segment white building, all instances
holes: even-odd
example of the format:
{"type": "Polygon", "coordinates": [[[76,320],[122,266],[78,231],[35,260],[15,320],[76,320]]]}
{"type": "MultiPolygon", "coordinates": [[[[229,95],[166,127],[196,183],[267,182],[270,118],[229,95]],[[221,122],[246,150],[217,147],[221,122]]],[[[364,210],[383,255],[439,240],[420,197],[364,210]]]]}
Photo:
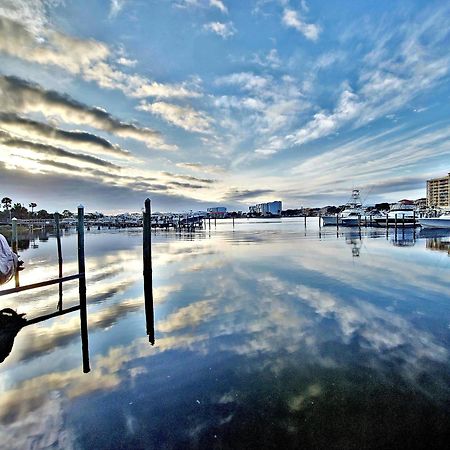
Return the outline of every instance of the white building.
{"type": "Polygon", "coordinates": [[[227,208],[225,207],[213,207],[211,208],[207,208],[207,212],[209,216],[218,218],[222,218],[226,216],[227,212],[227,208]]]}
{"type": "Polygon", "coordinates": [[[272,201],[274,202],[263,203],[252,206],[249,207],[249,213],[264,216],[281,216],[282,208],[282,201],[272,201]]]}

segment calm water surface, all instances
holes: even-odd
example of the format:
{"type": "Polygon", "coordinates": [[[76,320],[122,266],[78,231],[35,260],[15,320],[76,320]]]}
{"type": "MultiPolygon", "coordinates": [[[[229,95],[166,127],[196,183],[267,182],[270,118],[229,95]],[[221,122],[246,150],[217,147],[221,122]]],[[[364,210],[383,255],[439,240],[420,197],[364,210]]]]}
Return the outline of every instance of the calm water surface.
{"type": "MultiPolygon", "coordinates": [[[[384,229],[353,229],[317,228],[317,219],[310,219],[306,230],[301,219],[280,221],[240,220],[233,229],[230,221],[218,221],[217,226],[192,234],[158,233],[153,236],[153,280],[156,344],[151,346],[146,335],[142,275],[142,234],[140,230],[94,230],[86,233],[90,374],[82,373],[79,312],[73,313],[23,328],[16,336],[11,352],[0,365],[0,446],[7,449],[42,448],[88,449],[141,448],[183,449],[188,448],[444,448],[448,446],[450,383],[450,234],[401,232],[387,236],[384,229]]],[[[55,238],[42,236],[30,242],[23,241],[21,255],[26,267],[20,275],[22,285],[58,276],[55,238]]],[[[58,300],[58,286],[1,297],[2,306],[26,313],[29,319],[55,311],[58,300]]],[[[76,272],[76,236],[72,230],[62,238],[65,276],[76,272]]],[[[77,281],[64,284],[64,308],[78,304],[77,281]]]]}

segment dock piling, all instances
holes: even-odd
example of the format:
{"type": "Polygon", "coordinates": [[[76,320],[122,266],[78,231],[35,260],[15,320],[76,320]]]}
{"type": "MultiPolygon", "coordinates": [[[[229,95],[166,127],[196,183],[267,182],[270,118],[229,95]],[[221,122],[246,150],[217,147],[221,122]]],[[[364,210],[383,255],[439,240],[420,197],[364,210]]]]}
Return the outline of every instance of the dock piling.
{"type": "Polygon", "coordinates": [[[87,310],[86,295],[86,284],[85,261],[84,236],[84,208],[81,204],[78,208],[78,228],[77,232],[78,236],[78,261],[79,283],[80,314],[82,350],[83,362],[83,372],[86,373],[90,372],[88,345],[87,310]]]}
{"type": "Polygon", "coordinates": [[[152,278],[152,267],[151,244],[151,202],[148,197],[145,201],[145,206],[143,222],[143,265],[144,287],[145,317],[146,315],[146,332],[149,337],[149,341],[153,346],[155,342],[154,327],[154,308],[153,301],[152,278]]]}
{"type": "MultiPolygon", "coordinates": [[[[55,224],[56,237],[57,241],[58,264],[58,275],[61,280],[62,274],[63,270],[62,269],[63,266],[62,251],[60,233],[60,216],[58,212],[55,212],[54,216],[55,224]]],[[[59,284],[59,295],[58,308],[61,312],[62,308],[62,304],[63,290],[62,281],[59,284]]]]}

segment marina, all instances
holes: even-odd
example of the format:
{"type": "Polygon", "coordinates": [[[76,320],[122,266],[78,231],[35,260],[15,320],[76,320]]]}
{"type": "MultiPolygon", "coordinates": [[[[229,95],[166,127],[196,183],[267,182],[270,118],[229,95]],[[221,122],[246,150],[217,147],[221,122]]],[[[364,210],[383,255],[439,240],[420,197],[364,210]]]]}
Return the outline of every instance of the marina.
{"type": "MultiPolygon", "coordinates": [[[[368,446],[363,424],[371,424],[373,437],[395,445],[408,443],[423,444],[430,433],[438,447],[445,439],[446,406],[450,393],[446,378],[450,337],[447,321],[450,301],[448,231],[407,229],[387,235],[382,228],[318,228],[317,218],[308,218],[306,228],[303,219],[238,219],[234,225],[227,219],[217,220],[216,226],[182,234],[151,231],[152,293],[154,308],[154,347],[147,326],[148,311],[143,295],[143,232],[137,228],[85,231],[86,270],[90,371],[83,374],[79,323],[65,314],[19,330],[10,353],[0,366],[0,381],[5,388],[1,396],[0,430],[7,448],[19,448],[24,439],[42,446],[51,429],[55,445],[139,448],[162,445],[175,448],[197,445],[231,447],[245,426],[247,447],[303,445],[316,448],[334,440],[338,448],[353,440],[368,446]],[[44,427],[39,425],[44,414],[50,422],[44,427]],[[427,423],[420,419],[426,409],[427,423]],[[321,435],[315,432],[320,423],[321,435]]],[[[26,268],[21,274],[21,284],[32,284],[44,276],[58,278],[57,240],[50,230],[45,238],[32,247],[21,235],[19,253],[26,268]]],[[[4,304],[30,320],[51,314],[59,300],[58,284],[1,298],[4,304]]],[[[61,233],[65,277],[77,266],[76,231],[68,228],[61,233]]],[[[77,280],[65,282],[64,309],[78,306],[77,280]]]]}

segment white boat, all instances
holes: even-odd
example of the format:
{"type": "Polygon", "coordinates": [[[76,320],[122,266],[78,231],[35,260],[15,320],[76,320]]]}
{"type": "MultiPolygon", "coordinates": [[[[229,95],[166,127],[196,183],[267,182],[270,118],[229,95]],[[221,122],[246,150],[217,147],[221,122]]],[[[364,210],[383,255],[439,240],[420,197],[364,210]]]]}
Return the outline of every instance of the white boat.
{"type": "Polygon", "coordinates": [[[375,218],[375,222],[380,226],[387,226],[410,227],[419,226],[419,221],[416,215],[415,210],[415,206],[414,202],[407,200],[402,200],[394,205],[390,210],[385,217],[375,218]]]}
{"type": "Polygon", "coordinates": [[[364,218],[365,212],[362,206],[360,195],[360,191],[356,189],[353,189],[351,198],[346,204],[344,210],[340,213],[336,215],[332,215],[322,216],[322,222],[324,226],[331,225],[352,226],[358,226],[359,223],[361,223],[361,218],[364,218]]]}
{"type": "Polygon", "coordinates": [[[429,228],[450,229],[450,213],[446,213],[448,214],[444,214],[439,217],[429,218],[423,218],[419,219],[419,222],[422,227],[427,228],[429,228]]]}
{"type": "Polygon", "coordinates": [[[12,251],[5,237],[0,233],[0,284],[6,283],[8,281],[13,277],[15,273],[18,268],[19,263],[17,255],[12,251]]]}

